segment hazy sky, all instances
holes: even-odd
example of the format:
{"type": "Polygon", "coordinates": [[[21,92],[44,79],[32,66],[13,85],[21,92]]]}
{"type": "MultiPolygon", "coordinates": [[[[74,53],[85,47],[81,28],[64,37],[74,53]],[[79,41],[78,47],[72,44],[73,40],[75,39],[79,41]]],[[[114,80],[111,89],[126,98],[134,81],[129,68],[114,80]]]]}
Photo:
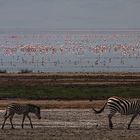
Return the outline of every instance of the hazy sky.
{"type": "Polygon", "coordinates": [[[140,0],[0,0],[0,28],[140,28],[140,0]]]}

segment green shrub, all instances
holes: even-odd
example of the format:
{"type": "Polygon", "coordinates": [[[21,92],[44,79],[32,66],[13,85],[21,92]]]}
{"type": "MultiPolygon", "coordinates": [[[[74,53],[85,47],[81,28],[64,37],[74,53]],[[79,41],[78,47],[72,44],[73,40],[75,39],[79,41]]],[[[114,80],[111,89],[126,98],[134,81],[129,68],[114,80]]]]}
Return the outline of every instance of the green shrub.
{"type": "Polygon", "coordinates": [[[20,73],[33,73],[33,71],[32,70],[24,69],[19,72],[20,73]]]}
{"type": "Polygon", "coordinates": [[[0,70],[0,73],[7,73],[7,71],[5,70],[0,70]]]}

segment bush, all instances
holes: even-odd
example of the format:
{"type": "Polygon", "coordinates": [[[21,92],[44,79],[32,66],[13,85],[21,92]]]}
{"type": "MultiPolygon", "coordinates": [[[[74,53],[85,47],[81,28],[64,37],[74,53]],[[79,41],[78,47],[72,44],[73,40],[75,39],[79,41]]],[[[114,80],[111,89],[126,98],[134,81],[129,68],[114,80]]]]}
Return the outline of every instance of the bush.
{"type": "Polygon", "coordinates": [[[0,73],[7,73],[7,71],[5,70],[0,70],[0,73]]]}
{"type": "Polygon", "coordinates": [[[32,73],[32,70],[24,69],[19,72],[20,73],[32,73]]]}

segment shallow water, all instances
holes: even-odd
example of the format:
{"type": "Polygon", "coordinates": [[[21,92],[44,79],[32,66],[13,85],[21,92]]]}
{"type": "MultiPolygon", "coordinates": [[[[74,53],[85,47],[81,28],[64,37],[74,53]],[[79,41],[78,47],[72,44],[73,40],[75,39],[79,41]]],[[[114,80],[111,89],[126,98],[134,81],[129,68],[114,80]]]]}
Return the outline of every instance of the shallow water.
{"type": "Polygon", "coordinates": [[[63,31],[17,31],[0,31],[0,70],[5,70],[8,72],[18,72],[22,71],[43,72],[140,72],[140,31],[132,31],[134,30],[126,31],[67,31],[63,31]]]}

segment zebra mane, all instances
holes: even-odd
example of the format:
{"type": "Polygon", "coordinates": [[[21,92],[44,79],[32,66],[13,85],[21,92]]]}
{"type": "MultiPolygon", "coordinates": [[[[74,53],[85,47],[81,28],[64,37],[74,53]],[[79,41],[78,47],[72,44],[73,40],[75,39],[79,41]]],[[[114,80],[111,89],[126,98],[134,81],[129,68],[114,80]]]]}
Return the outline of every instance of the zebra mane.
{"type": "Polygon", "coordinates": [[[140,98],[129,98],[129,101],[132,102],[140,102],[140,98]]]}
{"type": "Polygon", "coordinates": [[[120,97],[116,96],[112,96],[116,98],[121,98],[130,102],[135,101],[140,101],[140,98],[138,97],[133,98],[129,97],[122,97],[118,96],[120,97]]]}

